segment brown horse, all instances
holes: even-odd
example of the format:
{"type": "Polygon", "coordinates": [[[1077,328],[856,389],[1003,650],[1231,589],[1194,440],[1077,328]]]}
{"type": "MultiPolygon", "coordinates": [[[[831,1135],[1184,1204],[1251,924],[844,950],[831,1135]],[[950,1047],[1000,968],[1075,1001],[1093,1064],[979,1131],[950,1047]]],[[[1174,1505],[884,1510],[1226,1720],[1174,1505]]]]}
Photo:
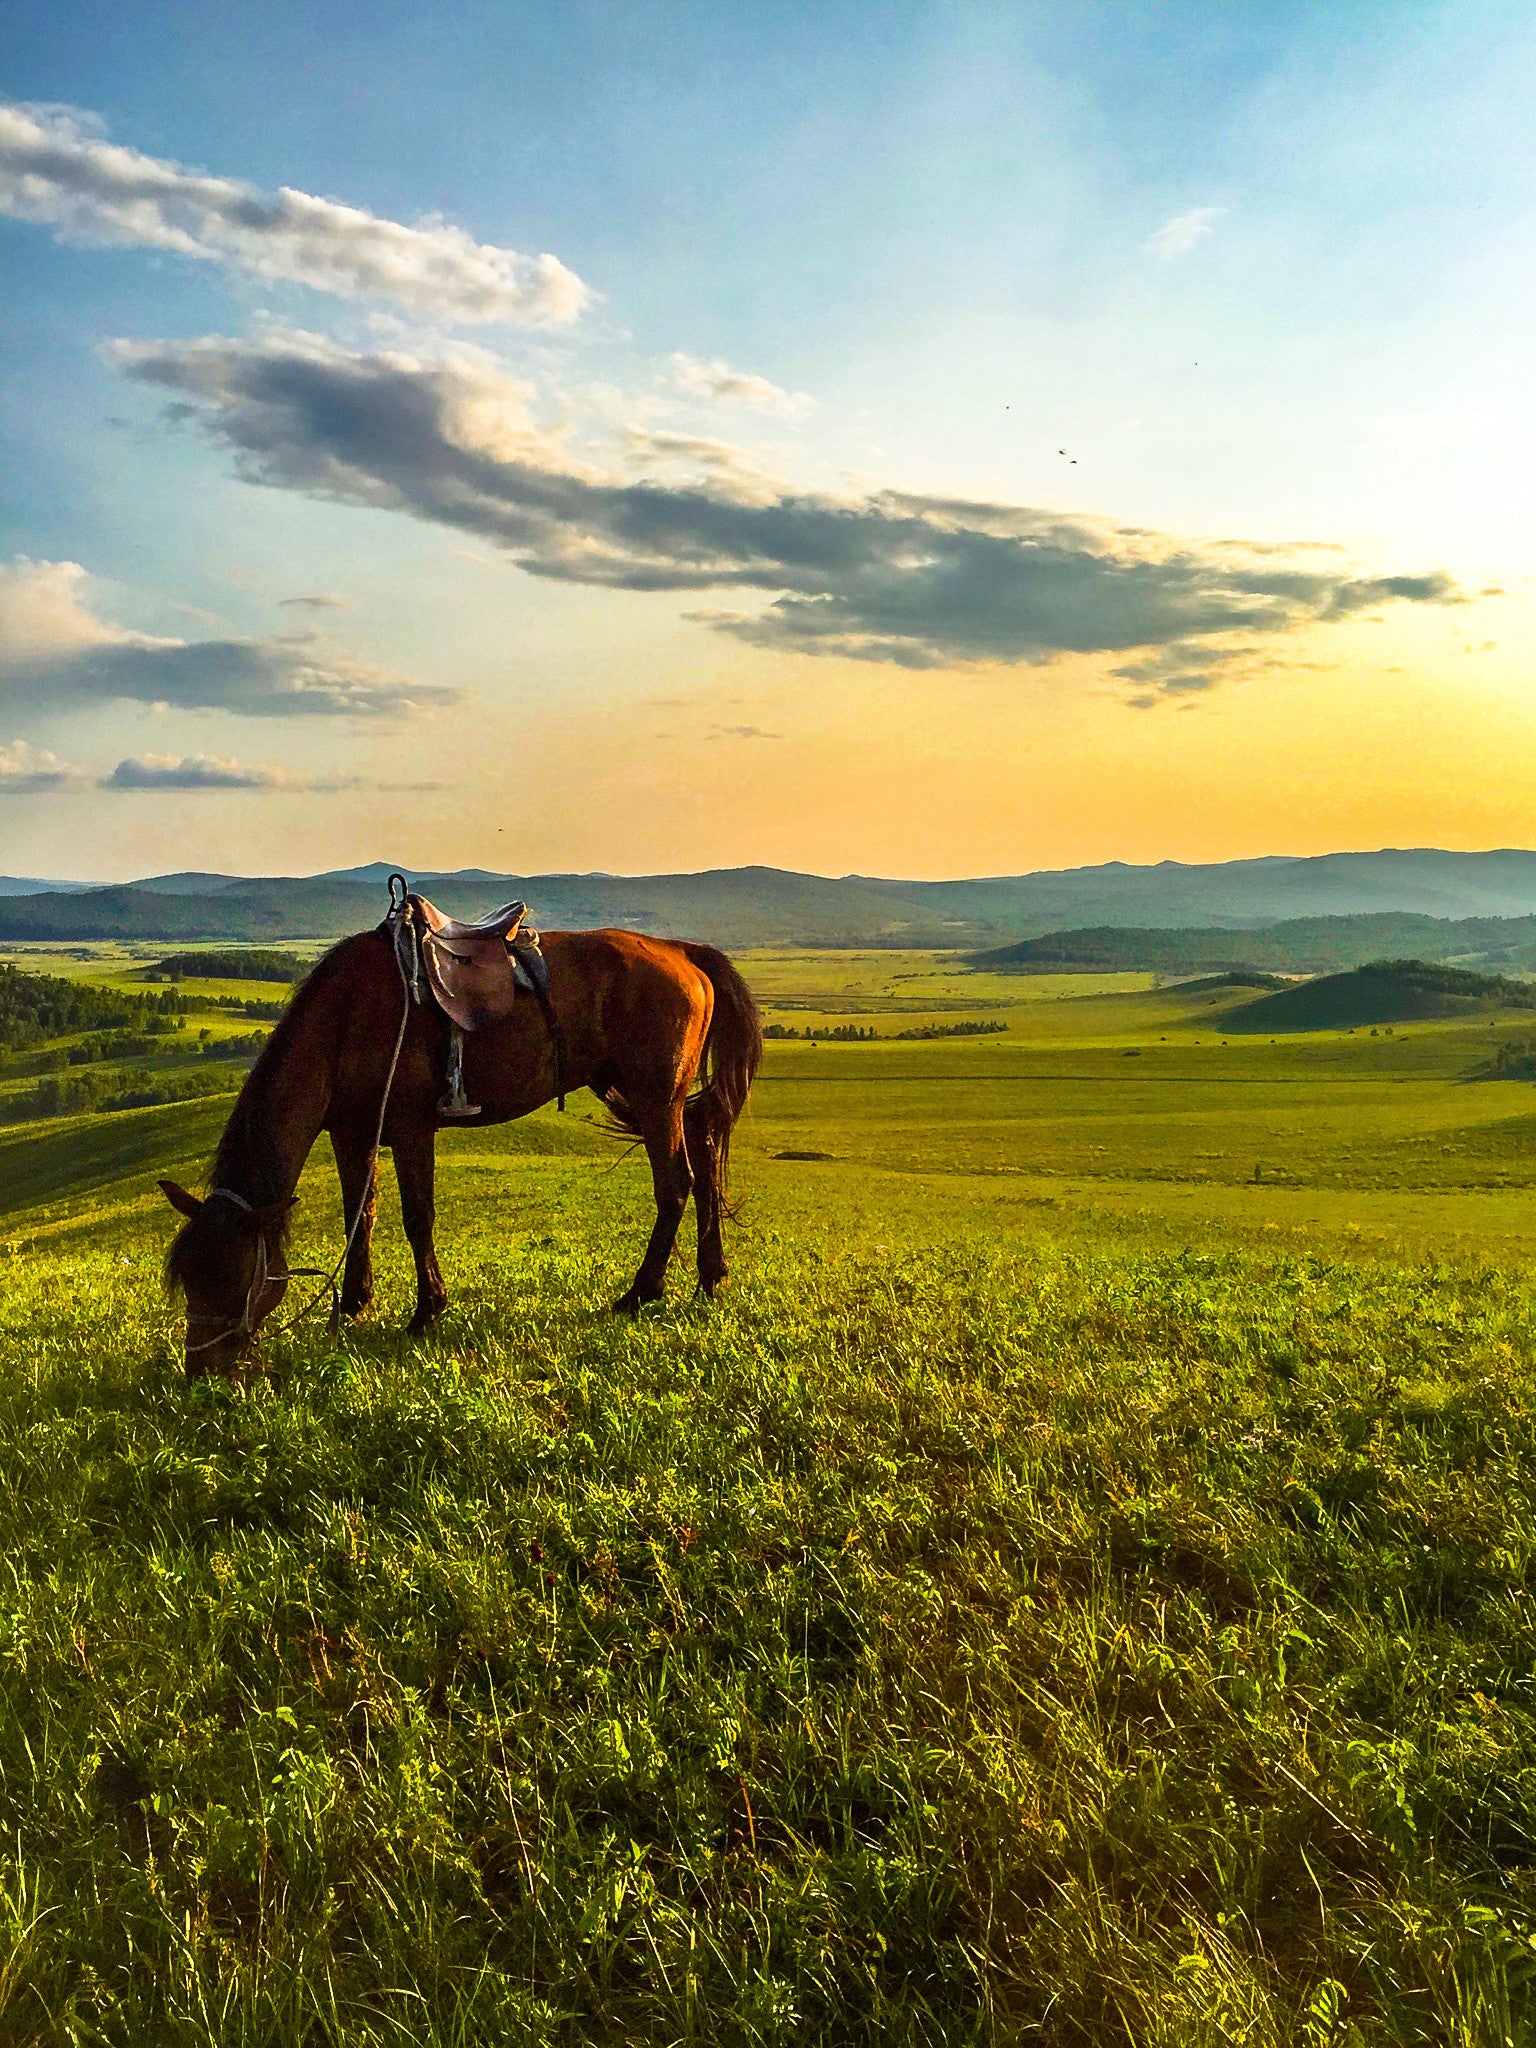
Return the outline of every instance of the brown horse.
{"type": "MultiPolygon", "coordinates": [[[[433,1005],[410,1005],[387,924],[337,944],[299,987],[246,1080],[219,1143],[205,1199],[162,1180],[167,1199],[188,1219],[169,1250],[167,1280],[186,1297],[188,1373],[229,1371],[287,1290],[287,1228],[301,1170],[321,1131],[331,1137],[348,1225],[357,1220],[340,1287],[340,1313],[360,1316],[372,1297],[371,1237],[376,1189],[375,1135],[387,1087],[382,1142],[392,1153],[418,1284],[412,1332],[423,1331],[448,1302],[433,1242],[435,1142],[448,1048],[449,1022],[433,1005]],[[402,1016],[405,1021],[392,1086],[389,1071],[402,1016]]],[[[710,1297],[727,1275],[721,1232],[730,1139],[761,1060],[763,1027],[753,997],[731,961],[711,947],[606,930],[543,934],[551,1000],[564,1040],[563,1073],[557,1077],[554,1045],[538,1002],[519,1000],[510,1018],[465,1036],[464,1085],[487,1125],[526,1116],[564,1089],[587,1086],[603,1101],[617,1126],[644,1143],[652,1170],[657,1216],[641,1267],[614,1308],[632,1313],[663,1294],[665,1273],[690,1191],[697,1203],[699,1288],[710,1297]]]]}

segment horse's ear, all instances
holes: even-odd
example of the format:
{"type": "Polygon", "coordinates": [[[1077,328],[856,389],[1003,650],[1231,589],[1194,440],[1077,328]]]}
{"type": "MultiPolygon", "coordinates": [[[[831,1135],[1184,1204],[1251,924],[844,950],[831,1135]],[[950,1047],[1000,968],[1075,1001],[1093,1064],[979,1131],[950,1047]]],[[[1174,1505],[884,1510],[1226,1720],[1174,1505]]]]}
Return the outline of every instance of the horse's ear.
{"type": "Polygon", "coordinates": [[[199,1214],[203,1206],[202,1201],[173,1180],[163,1178],[157,1183],[172,1206],[190,1220],[199,1214]]]}
{"type": "Polygon", "coordinates": [[[254,1213],[254,1220],[259,1228],[272,1229],[278,1228],[290,1210],[297,1205],[298,1198],[296,1194],[270,1203],[254,1213]]]}

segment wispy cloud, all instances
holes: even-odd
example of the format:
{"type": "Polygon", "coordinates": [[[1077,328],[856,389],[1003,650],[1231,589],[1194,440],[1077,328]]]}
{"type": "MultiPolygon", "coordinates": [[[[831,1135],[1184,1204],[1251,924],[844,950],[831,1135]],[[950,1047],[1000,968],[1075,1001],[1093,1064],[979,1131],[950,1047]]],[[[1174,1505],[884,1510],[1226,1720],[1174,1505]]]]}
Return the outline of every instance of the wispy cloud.
{"type": "Polygon", "coordinates": [[[352,600],[339,595],[328,593],[313,593],[288,596],[278,600],[279,607],[316,612],[352,609],[352,600]]]}
{"type": "Polygon", "coordinates": [[[1112,677],[1138,687],[1127,701],[1136,709],[1149,709],[1167,699],[1205,694],[1236,674],[1253,659],[1253,648],[1241,645],[1204,645],[1176,642],[1134,662],[1114,668],[1112,677]]]}
{"type": "Polygon", "coordinates": [[[32,746],[27,741],[19,739],[8,744],[0,743],[0,797],[48,793],[86,780],[86,771],[49,751],[32,746]]]}
{"type": "Polygon", "coordinates": [[[1171,218],[1149,236],[1144,246],[1147,252],[1165,262],[1187,253],[1212,234],[1218,221],[1227,215],[1229,209],[1221,206],[1207,206],[1192,209],[1171,218]]]}
{"type": "Polygon", "coordinates": [[[477,243],[463,229],[432,217],[411,226],[287,187],[271,195],[241,181],[198,173],[108,141],[95,118],[73,108],[0,103],[0,212],[51,228],[62,241],[89,244],[138,244],[230,266],[252,275],[346,297],[390,301],[411,314],[453,324],[510,321],[548,325],[574,321],[591,295],[585,284],[553,255],[526,256],[508,248],[477,243]]]}
{"type": "Polygon", "coordinates": [[[1263,547],[1199,546],[1034,509],[891,491],[855,498],[796,491],[755,471],[749,484],[721,469],[678,482],[635,443],[634,467],[604,467],[578,458],[529,418],[526,391],[483,362],[356,354],[311,337],[119,344],[113,353],[127,374],[198,410],[249,479],[339,501],[397,509],[492,541],[529,573],[564,581],[640,591],[738,591],[767,599],[757,610],[710,609],[696,614],[706,625],[763,647],[927,669],[974,662],[1041,663],[1067,653],[1123,652],[1275,635],[1394,602],[1443,604],[1461,597],[1445,573],[1362,577],[1263,547]]]}
{"type": "Polygon", "coordinates": [[[759,375],[734,369],[721,360],[701,361],[679,351],[670,357],[671,383],[689,398],[709,404],[736,407],[788,417],[802,416],[815,408],[815,400],[807,393],[792,393],[759,375]]]}
{"type": "Polygon", "coordinates": [[[55,708],[120,699],[267,717],[320,716],[396,721],[460,699],[459,690],[411,683],[323,645],[314,633],[264,638],[232,638],[186,641],[137,633],[99,617],[86,600],[87,572],[78,563],[21,560],[0,568],[0,700],[55,708]]]}
{"type": "Polygon", "coordinates": [[[98,782],[101,789],[123,792],[177,791],[237,791],[297,794],[328,794],[346,790],[377,788],[418,791],[442,789],[441,783],[380,784],[354,774],[300,775],[280,766],[247,765],[234,758],[199,754],[178,757],[168,754],[148,753],[121,760],[113,771],[98,782]]]}

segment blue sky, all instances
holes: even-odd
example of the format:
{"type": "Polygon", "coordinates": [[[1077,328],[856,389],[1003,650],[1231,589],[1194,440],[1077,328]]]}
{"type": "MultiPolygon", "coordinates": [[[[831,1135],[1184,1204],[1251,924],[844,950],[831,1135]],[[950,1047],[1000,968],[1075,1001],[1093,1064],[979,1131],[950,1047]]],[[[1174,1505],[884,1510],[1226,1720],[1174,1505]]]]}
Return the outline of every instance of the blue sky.
{"type": "Polygon", "coordinates": [[[741,861],[924,874],[1391,843],[1529,842],[1529,627],[1532,15],[1517,6],[176,6],[9,6],[0,25],[0,96],[15,116],[12,197],[0,236],[0,868],[119,875],[178,865],[304,869],[396,849],[422,863],[681,868],[741,861]],[[200,258],[80,196],[113,144],[187,177],[235,181],[200,258]],[[288,221],[241,211],[283,188],[340,204],[320,270],[288,221]],[[406,230],[382,289],[359,215],[406,230]]]}

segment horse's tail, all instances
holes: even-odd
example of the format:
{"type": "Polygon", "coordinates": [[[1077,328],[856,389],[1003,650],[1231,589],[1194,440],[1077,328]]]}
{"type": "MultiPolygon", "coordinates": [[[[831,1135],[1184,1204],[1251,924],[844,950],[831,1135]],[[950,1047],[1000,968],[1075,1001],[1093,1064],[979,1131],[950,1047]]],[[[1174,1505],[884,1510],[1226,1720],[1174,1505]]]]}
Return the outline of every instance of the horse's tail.
{"type": "Polygon", "coordinates": [[[705,1140],[714,1155],[716,1184],[723,1204],[726,1196],[731,1133],[744,1108],[762,1059],[764,1040],[762,1015],[743,977],[724,953],[707,945],[684,942],[681,949],[710,982],[714,993],[714,1010],[705,1049],[703,1086],[697,1099],[705,1140]]]}

